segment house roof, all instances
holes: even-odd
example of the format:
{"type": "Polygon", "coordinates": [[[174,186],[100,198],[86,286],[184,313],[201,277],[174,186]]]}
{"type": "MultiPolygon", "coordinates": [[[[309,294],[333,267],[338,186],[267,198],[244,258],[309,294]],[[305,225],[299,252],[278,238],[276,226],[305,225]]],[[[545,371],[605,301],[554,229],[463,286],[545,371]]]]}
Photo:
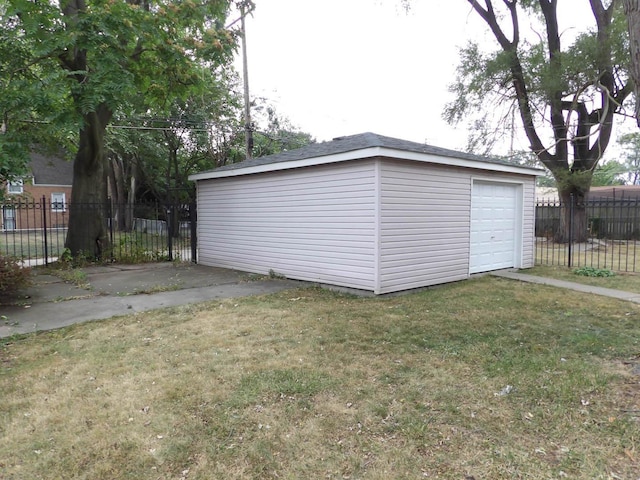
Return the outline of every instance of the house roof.
{"type": "Polygon", "coordinates": [[[31,160],[29,166],[33,176],[33,185],[40,185],[72,186],[73,181],[73,162],[67,161],[60,157],[40,154],[42,153],[32,152],[30,156],[31,160]]]}
{"type": "Polygon", "coordinates": [[[558,191],[556,187],[546,187],[536,186],[536,200],[541,201],[550,202],[559,200],[559,196],[558,191]]]}
{"type": "Polygon", "coordinates": [[[360,134],[335,138],[331,141],[311,144],[301,148],[272,155],[250,159],[189,176],[189,180],[202,180],[316,165],[380,156],[481,169],[487,170],[534,175],[542,175],[542,169],[525,167],[503,160],[485,157],[380,135],[368,132],[360,134]]]}
{"type": "Polygon", "coordinates": [[[588,196],[588,200],[635,200],[640,199],[640,185],[617,185],[613,186],[591,187],[588,196]]]}

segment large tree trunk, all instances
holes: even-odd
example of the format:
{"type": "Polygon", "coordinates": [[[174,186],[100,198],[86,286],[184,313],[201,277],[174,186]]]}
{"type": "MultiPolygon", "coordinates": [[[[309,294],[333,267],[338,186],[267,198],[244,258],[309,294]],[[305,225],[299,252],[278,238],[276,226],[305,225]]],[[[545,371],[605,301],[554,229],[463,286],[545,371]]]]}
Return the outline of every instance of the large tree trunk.
{"type": "Polygon", "coordinates": [[[126,195],[124,160],[114,153],[108,160],[108,174],[110,191],[108,193],[111,198],[112,212],[116,226],[119,231],[126,231],[126,204],[127,200],[126,195]]]}
{"type": "Polygon", "coordinates": [[[104,146],[104,135],[107,124],[111,117],[111,111],[105,105],[101,105],[94,112],[83,115],[84,124],[80,131],[80,144],[74,161],[73,176],[73,188],[71,196],[69,220],[69,226],[65,245],[74,257],[79,256],[100,260],[108,247],[107,222],[107,214],[108,208],[107,197],[104,146]]]}
{"type": "Polygon", "coordinates": [[[635,85],[634,86],[636,100],[635,109],[635,114],[638,126],[640,127],[640,96],[640,0],[623,0],[624,8],[627,18],[629,37],[630,61],[630,75],[635,85]]]}
{"type": "Polygon", "coordinates": [[[136,189],[137,163],[139,159],[135,155],[131,160],[129,175],[129,186],[127,192],[127,204],[125,220],[126,231],[132,231],[134,222],[134,209],[136,189]]]}
{"type": "Polygon", "coordinates": [[[558,188],[559,197],[561,202],[560,221],[559,228],[555,236],[555,241],[559,243],[581,243],[586,241],[588,237],[588,220],[585,199],[586,201],[585,193],[571,185],[563,189],[558,188]]]}

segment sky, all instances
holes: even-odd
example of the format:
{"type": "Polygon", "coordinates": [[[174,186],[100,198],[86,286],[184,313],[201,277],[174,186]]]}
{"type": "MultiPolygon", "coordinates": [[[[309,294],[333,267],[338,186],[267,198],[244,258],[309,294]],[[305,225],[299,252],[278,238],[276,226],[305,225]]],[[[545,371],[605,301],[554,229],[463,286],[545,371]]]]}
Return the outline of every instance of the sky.
{"type": "Polygon", "coordinates": [[[400,0],[257,0],[255,12],[246,20],[246,30],[249,79],[251,95],[267,97],[275,106],[278,113],[287,117],[292,124],[322,141],[345,135],[369,132],[450,148],[463,149],[466,144],[466,132],[449,127],[441,117],[445,104],[452,98],[447,88],[454,78],[458,58],[457,49],[466,43],[469,34],[484,35],[484,28],[465,0],[413,0],[409,12],[405,11],[400,0]]]}
{"type": "MultiPolygon", "coordinates": [[[[468,141],[465,124],[455,128],[447,124],[441,115],[446,104],[454,98],[447,88],[455,79],[459,48],[472,39],[493,47],[497,44],[486,26],[466,0],[411,0],[408,13],[400,0],[255,0],[256,9],[245,23],[251,97],[265,97],[295,126],[321,141],[352,134],[371,132],[446,148],[464,150],[468,141]]],[[[587,0],[559,2],[559,19],[576,23],[560,25],[566,37],[583,26],[586,21],[593,21],[587,0]],[[567,13],[562,7],[587,13],[587,17],[567,13]]],[[[529,150],[521,134],[515,137],[514,150],[529,150]]],[[[494,154],[507,154],[511,145],[510,139],[501,143],[494,154]]],[[[241,73],[242,67],[239,58],[235,66],[241,73]]]]}

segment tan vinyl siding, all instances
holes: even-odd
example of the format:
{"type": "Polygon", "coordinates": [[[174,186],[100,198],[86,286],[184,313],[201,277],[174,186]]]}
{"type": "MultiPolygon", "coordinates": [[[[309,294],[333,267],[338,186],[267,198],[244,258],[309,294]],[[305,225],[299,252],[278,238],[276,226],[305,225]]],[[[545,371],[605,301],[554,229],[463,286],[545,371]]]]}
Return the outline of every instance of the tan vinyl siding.
{"type": "Polygon", "coordinates": [[[470,204],[470,174],[461,174],[461,169],[457,169],[392,160],[383,160],[382,167],[380,221],[380,282],[378,294],[464,279],[468,275],[470,204]]]}
{"type": "Polygon", "coordinates": [[[334,165],[311,167],[257,175],[198,181],[198,233],[199,263],[265,274],[271,271],[292,278],[373,290],[375,274],[375,173],[373,160],[366,160],[334,165]]]}

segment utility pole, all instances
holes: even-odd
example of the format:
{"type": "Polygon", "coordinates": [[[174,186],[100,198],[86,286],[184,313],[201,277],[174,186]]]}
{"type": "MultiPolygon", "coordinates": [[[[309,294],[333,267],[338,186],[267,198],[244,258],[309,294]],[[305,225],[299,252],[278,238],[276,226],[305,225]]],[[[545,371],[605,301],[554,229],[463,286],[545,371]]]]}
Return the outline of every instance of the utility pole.
{"type": "Polygon", "coordinates": [[[245,119],[245,137],[246,159],[252,158],[253,142],[254,144],[253,138],[251,117],[249,89],[248,70],[246,33],[245,25],[246,7],[244,1],[241,5],[241,35],[242,45],[243,67],[245,119]]]}

